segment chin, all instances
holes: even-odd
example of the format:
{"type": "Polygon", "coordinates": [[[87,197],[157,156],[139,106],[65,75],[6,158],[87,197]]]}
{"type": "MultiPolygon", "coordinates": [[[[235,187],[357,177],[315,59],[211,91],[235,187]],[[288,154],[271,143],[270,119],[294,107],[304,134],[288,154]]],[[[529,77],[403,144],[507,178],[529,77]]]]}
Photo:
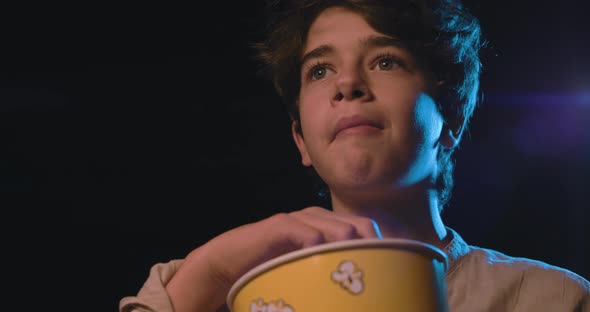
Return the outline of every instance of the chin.
{"type": "Polygon", "coordinates": [[[364,190],[376,190],[381,188],[387,184],[384,180],[382,176],[377,175],[373,172],[369,171],[350,171],[346,175],[337,177],[336,179],[338,182],[330,184],[339,189],[344,190],[347,192],[354,192],[359,191],[364,192],[364,190]]]}

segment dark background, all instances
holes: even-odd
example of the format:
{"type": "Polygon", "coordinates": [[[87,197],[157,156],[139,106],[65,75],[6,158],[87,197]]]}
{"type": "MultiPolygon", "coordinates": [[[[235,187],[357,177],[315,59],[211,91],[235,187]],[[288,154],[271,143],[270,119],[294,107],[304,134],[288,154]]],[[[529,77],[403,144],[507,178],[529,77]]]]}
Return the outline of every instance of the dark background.
{"type": "MultiPolygon", "coordinates": [[[[0,124],[1,130],[0,193],[6,224],[18,222],[34,240],[19,244],[20,234],[4,236],[18,247],[7,257],[16,263],[15,276],[30,270],[49,272],[53,277],[42,286],[50,288],[57,278],[67,285],[58,287],[60,307],[88,311],[116,311],[119,298],[137,293],[153,263],[181,257],[210,238],[230,228],[281,211],[290,211],[315,203],[308,177],[304,174],[290,134],[288,118],[269,85],[258,76],[247,43],[257,38],[261,10],[249,1],[207,3],[189,7],[166,5],[56,5],[7,8],[3,9],[0,69],[0,124]]],[[[484,100],[477,110],[457,156],[455,195],[442,217],[471,244],[497,249],[512,255],[534,258],[573,270],[586,278],[590,277],[590,232],[588,186],[590,175],[590,26],[585,1],[501,1],[468,1],[473,12],[480,17],[488,47],[482,52],[484,100]]],[[[20,278],[19,285],[28,290],[31,282],[20,278]]]]}

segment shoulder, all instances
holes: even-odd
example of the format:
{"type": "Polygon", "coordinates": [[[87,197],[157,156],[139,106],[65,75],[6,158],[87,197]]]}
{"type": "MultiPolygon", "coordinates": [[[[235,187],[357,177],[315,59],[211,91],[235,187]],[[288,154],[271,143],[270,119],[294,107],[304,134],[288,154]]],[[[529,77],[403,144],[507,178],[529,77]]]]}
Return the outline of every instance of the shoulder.
{"type": "Polygon", "coordinates": [[[496,250],[474,246],[470,246],[470,251],[469,255],[472,259],[472,261],[487,269],[492,273],[502,273],[523,279],[538,281],[538,282],[561,281],[569,286],[578,287],[583,290],[590,291],[590,282],[581,276],[565,268],[550,264],[546,262],[524,257],[515,257],[496,250]]]}
{"type": "Polygon", "coordinates": [[[571,307],[572,311],[580,307],[590,305],[590,282],[581,276],[567,269],[534,259],[511,256],[499,251],[475,246],[469,246],[469,252],[457,261],[456,265],[450,268],[447,278],[450,292],[457,293],[466,289],[473,295],[488,302],[490,306],[500,305],[506,308],[510,307],[516,311],[532,311],[536,308],[559,308],[568,311],[565,307],[571,307]]]}

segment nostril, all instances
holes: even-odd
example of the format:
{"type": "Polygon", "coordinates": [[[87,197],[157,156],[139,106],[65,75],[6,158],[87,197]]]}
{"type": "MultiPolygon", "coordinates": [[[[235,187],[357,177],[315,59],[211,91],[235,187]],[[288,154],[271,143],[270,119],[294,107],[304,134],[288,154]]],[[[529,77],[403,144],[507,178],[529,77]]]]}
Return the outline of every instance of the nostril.
{"type": "Polygon", "coordinates": [[[355,98],[362,97],[364,94],[364,92],[360,90],[354,90],[353,93],[353,97],[355,98]]]}
{"type": "Polygon", "coordinates": [[[349,92],[338,92],[335,96],[334,98],[336,101],[340,101],[344,99],[344,98],[348,98],[350,100],[364,97],[366,93],[364,91],[360,90],[353,90],[349,92]]]}

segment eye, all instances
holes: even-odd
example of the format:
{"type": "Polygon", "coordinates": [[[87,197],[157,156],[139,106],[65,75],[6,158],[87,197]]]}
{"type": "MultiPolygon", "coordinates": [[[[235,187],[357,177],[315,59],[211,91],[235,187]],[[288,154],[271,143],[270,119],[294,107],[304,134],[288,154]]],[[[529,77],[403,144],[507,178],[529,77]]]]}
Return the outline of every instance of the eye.
{"type": "Polygon", "coordinates": [[[308,65],[303,65],[301,72],[301,76],[303,80],[308,81],[313,81],[325,79],[331,73],[329,72],[333,70],[331,64],[325,62],[321,60],[316,60],[315,62],[308,65]]]}
{"type": "Polygon", "coordinates": [[[310,71],[310,76],[311,80],[318,80],[323,78],[324,77],[325,77],[327,71],[326,67],[320,64],[313,67],[310,71]]]}
{"type": "Polygon", "coordinates": [[[330,66],[328,63],[325,63],[318,61],[303,71],[305,80],[309,80],[314,81],[323,79],[329,74],[330,66]]]}
{"type": "Polygon", "coordinates": [[[399,57],[393,55],[387,54],[378,57],[376,66],[381,70],[393,70],[402,66],[403,62],[401,61],[399,57]]]}

